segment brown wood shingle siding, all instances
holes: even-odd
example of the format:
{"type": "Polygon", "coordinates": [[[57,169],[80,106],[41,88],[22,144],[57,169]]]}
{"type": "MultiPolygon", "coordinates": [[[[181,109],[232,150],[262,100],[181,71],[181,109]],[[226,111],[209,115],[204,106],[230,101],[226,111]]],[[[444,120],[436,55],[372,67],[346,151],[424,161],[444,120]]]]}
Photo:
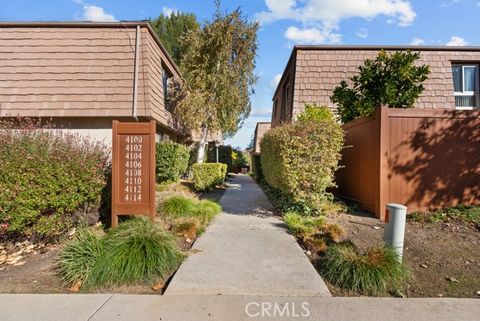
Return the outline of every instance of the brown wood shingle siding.
{"type": "Polygon", "coordinates": [[[258,154],[261,152],[260,144],[262,139],[265,134],[271,127],[271,123],[263,122],[258,122],[255,129],[254,136],[254,146],[253,153],[258,154]]]}
{"type": "Polygon", "coordinates": [[[85,23],[73,24],[49,23],[10,25],[3,23],[0,27],[0,116],[57,117],[55,116],[74,117],[80,116],[131,117],[133,109],[133,98],[136,31],[137,23],[141,28],[138,77],[137,116],[151,118],[167,129],[174,131],[178,129],[173,122],[171,114],[165,109],[162,76],[162,68],[166,68],[171,75],[179,76],[176,68],[164,52],[151,30],[145,22],[131,23],[106,24],[98,27],[85,23]]]}
{"type": "Polygon", "coordinates": [[[149,33],[145,33],[144,42],[146,49],[147,57],[146,70],[145,68],[148,91],[148,100],[150,107],[148,116],[162,120],[162,122],[170,127],[175,127],[171,114],[165,108],[165,102],[162,75],[164,67],[170,74],[174,74],[173,66],[166,60],[166,58],[161,51],[159,51],[154,39],[149,33]]]}
{"type": "MultiPolygon", "coordinates": [[[[293,119],[303,110],[306,103],[315,103],[328,106],[333,109],[337,108],[330,100],[334,89],[342,80],[346,80],[356,73],[358,67],[368,58],[375,58],[380,50],[372,48],[333,48],[323,48],[319,45],[318,49],[314,47],[309,48],[297,47],[293,52],[273,100],[282,98],[282,82],[288,79],[294,88],[293,99],[293,104],[287,104],[287,118],[289,109],[293,109],[293,119]],[[295,77],[286,77],[293,72],[295,77]]],[[[451,48],[447,47],[439,48],[418,48],[412,47],[411,50],[417,50],[421,53],[419,64],[429,64],[431,72],[428,79],[425,83],[425,90],[415,105],[416,108],[455,109],[452,74],[451,67],[453,63],[480,63],[480,48],[451,48]]],[[[272,125],[276,125],[280,121],[272,117],[272,125]]],[[[402,50],[402,48],[390,48],[387,50],[402,50]]],[[[291,117],[282,121],[291,121],[291,117]]],[[[276,111],[279,116],[280,111],[276,111]]]]}
{"type": "MultiPolygon", "coordinates": [[[[1,116],[11,115],[34,116],[131,116],[134,56],[135,29],[115,28],[48,28],[3,28],[0,34],[0,93],[1,116]]],[[[143,95],[139,95],[139,104],[144,100],[143,95]]]]}

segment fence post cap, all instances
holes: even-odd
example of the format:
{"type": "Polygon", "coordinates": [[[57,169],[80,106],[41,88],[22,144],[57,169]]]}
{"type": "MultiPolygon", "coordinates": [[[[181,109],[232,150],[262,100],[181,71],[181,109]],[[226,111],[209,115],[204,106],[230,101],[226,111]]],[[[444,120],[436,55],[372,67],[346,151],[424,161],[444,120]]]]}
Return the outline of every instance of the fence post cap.
{"type": "Polygon", "coordinates": [[[385,206],[389,209],[404,210],[406,211],[407,209],[408,208],[404,205],[396,203],[389,203],[385,206]]]}

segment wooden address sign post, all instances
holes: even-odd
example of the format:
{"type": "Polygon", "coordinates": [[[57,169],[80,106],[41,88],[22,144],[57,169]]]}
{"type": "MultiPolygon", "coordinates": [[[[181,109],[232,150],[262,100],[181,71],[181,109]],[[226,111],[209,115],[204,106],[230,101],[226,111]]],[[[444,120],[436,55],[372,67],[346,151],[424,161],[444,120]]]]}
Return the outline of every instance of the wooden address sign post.
{"type": "Polygon", "coordinates": [[[148,123],[134,122],[123,122],[113,121],[112,156],[112,227],[118,226],[118,215],[148,215],[153,221],[156,215],[155,196],[155,144],[156,124],[154,120],[148,123]]]}

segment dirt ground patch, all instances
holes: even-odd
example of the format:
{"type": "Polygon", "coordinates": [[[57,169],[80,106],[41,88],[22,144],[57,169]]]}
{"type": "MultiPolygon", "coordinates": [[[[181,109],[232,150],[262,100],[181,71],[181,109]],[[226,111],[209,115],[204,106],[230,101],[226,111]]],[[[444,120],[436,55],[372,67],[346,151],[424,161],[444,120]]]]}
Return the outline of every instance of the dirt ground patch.
{"type": "MultiPolygon", "coordinates": [[[[44,253],[31,254],[23,258],[27,262],[21,266],[5,265],[0,266],[4,269],[0,273],[0,293],[29,293],[42,294],[65,293],[70,293],[70,287],[64,284],[57,273],[57,260],[62,247],[61,244],[47,248],[44,253]]],[[[158,284],[162,285],[165,283],[162,279],[156,282],[123,286],[97,287],[88,293],[113,293],[136,294],[160,294],[163,286],[156,290],[151,287],[158,284]]]]}
{"type": "MultiPolygon", "coordinates": [[[[420,223],[408,219],[406,229],[404,255],[404,260],[414,276],[405,289],[406,297],[447,297],[480,298],[477,293],[480,289],[480,231],[475,225],[456,221],[445,223],[420,223]]],[[[335,222],[343,226],[346,231],[346,238],[350,240],[361,249],[383,242],[383,223],[366,213],[361,213],[357,215],[342,214],[330,219],[331,222],[335,222]]],[[[342,290],[329,285],[331,292],[337,296],[357,296],[358,294],[342,290]]]]}

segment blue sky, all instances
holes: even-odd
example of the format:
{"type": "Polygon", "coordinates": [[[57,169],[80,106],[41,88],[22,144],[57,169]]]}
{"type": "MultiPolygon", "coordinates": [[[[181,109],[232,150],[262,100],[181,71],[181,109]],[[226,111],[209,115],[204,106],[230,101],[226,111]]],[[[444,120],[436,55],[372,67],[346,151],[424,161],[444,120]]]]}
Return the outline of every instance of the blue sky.
{"type": "MultiPolygon", "coordinates": [[[[223,0],[222,5],[227,11],[241,6],[243,12],[251,19],[259,20],[262,24],[259,34],[259,47],[256,70],[259,80],[252,98],[253,110],[243,127],[234,137],[227,140],[232,146],[244,147],[249,143],[257,121],[269,121],[272,103],[271,99],[280,75],[283,71],[294,44],[412,44],[435,45],[480,45],[480,0],[431,0],[417,1],[395,0],[254,0],[244,1],[223,0]]],[[[201,22],[212,16],[214,9],[213,0],[177,0],[173,1],[147,0],[16,0],[2,2],[0,9],[0,20],[97,20],[141,20],[174,10],[195,13],[201,22]]]]}

